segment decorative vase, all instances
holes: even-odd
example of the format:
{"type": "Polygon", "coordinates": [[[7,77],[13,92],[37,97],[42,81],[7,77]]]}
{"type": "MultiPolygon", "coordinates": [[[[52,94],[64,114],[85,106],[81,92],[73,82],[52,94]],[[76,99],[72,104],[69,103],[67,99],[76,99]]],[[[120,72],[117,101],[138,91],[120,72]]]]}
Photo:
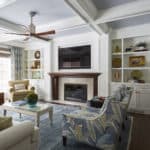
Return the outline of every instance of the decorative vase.
{"type": "Polygon", "coordinates": [[[37,100],[33,99],[32,100],[28,100],[28,105],[31,107],[35,107],[37,103],[37,100]]]}
{"type": "Polygon", "coordinates": [[[35,107],[37,103],[38,99],[38,95],[32,92],[28,94],[27,97],[27,101],[29,106],[31,107],[35,107]]]}

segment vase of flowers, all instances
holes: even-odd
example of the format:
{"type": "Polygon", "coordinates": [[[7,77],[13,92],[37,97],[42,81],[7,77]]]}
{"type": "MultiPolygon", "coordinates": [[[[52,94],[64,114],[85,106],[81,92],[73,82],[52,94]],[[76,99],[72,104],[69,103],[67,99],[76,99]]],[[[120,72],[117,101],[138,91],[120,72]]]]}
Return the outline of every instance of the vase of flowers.
{"type": "Polygon", "coordinates": [[[38,95],[36,93],[30,92],[27,96],[27,103],[28,103],[30,107],[35,107],[38,100],[38,95]]]}

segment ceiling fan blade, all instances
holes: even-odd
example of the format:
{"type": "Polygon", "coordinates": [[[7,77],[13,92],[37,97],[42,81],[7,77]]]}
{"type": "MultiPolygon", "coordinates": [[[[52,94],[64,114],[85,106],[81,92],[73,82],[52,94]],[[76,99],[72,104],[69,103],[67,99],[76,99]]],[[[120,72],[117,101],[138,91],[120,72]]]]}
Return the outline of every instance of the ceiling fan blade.
{"type": "Polygon", "coordinates": [[[39,39],[46,41],[50,41],[51,39],[39,36],[39,35],[31,33],[30,35],[39,39]]]}
{"type": "Polygon", "coordinates": [[[18,35],[26,36],[30,36],[30,34],[17,33],[5,33],[5,34],[18,35]]]}
{"type": "Polygon", "coordinates": [[[49,31],[37,33],[34,34],[38,35],[46,35],[51,34],[55,34],[55,30],[51,30],[49,31]]]}

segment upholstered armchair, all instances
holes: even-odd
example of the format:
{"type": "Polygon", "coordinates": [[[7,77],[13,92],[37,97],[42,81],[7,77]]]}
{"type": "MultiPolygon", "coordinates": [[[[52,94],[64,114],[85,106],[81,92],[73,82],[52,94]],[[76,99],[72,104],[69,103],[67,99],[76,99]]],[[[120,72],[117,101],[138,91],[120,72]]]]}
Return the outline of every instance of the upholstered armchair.
{"type": "Polygon", "coordinates": [[[120,116],[118,116],[118,111],[120,110],[115,108],[119,106],[120,105],[115,105],[119,103],[112,103],[110,98],[109,98],[105,100],[103,105],[101,109],[93,108],[88,108],[75,111],[69,114],[64,114],[63,117],[64,122],[63,127],[62,138],[63,136],[63,144],[67,146],[67,139],[70,138],[74,139],[78,141],[83,142],[95,147],[102,149],[108,149],[115,150],[118,139],[120,135],[120,128],[119,130],[120,122],[120,116]]]}
{"type": "Polygon", "coordinates": [[[13,101],[21,100],[25,98],[29,92],[34,92],[35,88],[30,86],[29,84],[29,80],[13,80],[8,82],[10,88],[9,90],[10,100],[13,101]]]}

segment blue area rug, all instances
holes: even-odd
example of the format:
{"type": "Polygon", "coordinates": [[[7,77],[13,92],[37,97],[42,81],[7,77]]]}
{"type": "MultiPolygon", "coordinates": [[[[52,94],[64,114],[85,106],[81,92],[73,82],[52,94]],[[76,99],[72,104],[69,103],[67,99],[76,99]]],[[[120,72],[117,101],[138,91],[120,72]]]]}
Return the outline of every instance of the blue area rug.
{"type": "MultiPolygon", "coordinates": [[[[75,110],[79,109],[79,107],[66,106],[60,105],[52,104],[54,108],[53,123],[52,127],[51,125],[48,116],[48,114],[43,115],[40,119],[40,150],[86,150],[97,150],[97,149],[85,144],[77,142],[74,140],[68,140],[67,145],[67,147],[63,147],[62,142],[62,114],[65,113],[69,113],[75,110]]],[[[118,146],[118,150],[126,150],[127,143],[129,130],[130,125],[130,121],[129,119],[126,123],[126,129],[123,133],[122,131],[122,140],[120,144],[118,146]]],[[[30,120],[34,122],[34,118],[24,115],[23,114],[21,120],[19,118],[19,114],[11,112],[8,112],[8,115],[13,117],[14,120],[18,121],[30,120]]]]}

